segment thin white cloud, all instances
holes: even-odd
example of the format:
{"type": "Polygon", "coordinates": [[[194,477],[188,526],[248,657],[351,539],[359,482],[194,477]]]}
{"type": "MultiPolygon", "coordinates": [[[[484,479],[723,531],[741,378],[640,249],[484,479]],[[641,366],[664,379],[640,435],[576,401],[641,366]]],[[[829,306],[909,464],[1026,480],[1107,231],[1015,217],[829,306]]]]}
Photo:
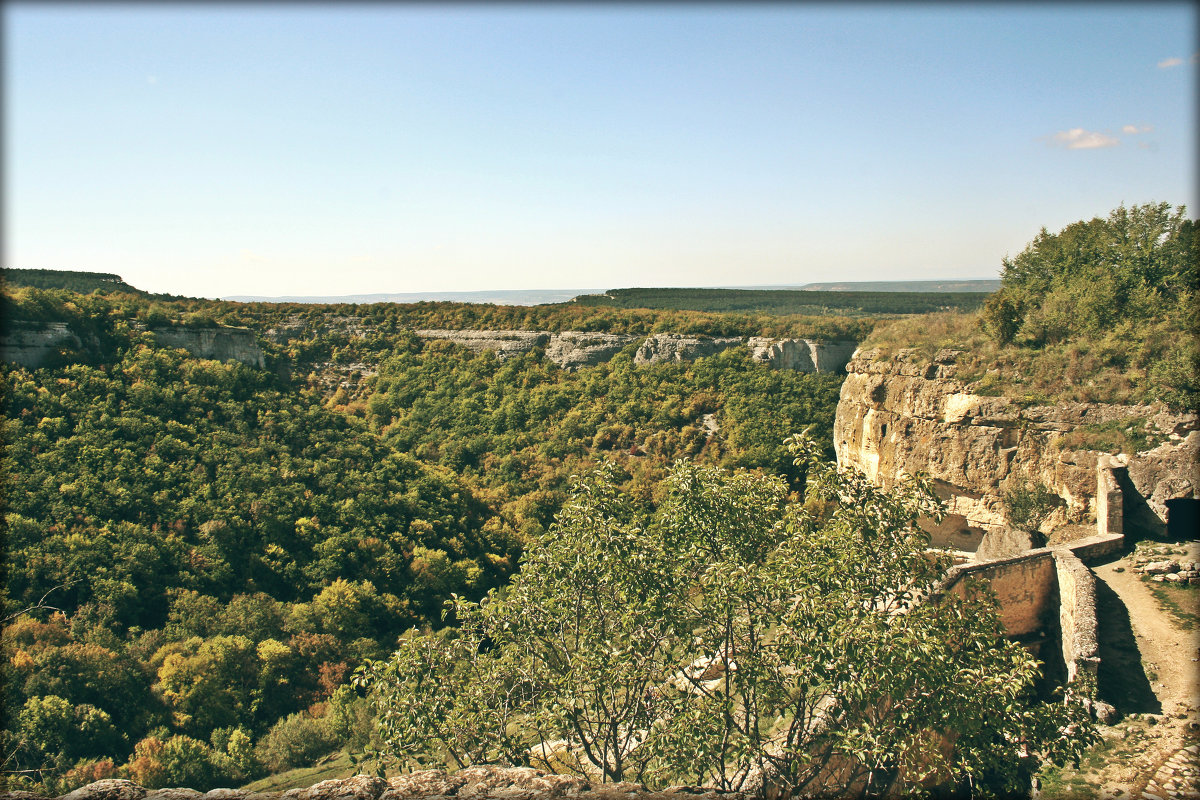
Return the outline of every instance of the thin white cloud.
{"type": "Polygon", "coordinates": [[[1153,126],[1145,125],[1140,126],[1129,124],[1122,126],[1122,132],[1126,134],[1133,135],[1141,133],[1148,133],[1153,131],[1153,126]]]}
{"type": "Polygon", "coordinates": [[[1053,135],[1052,143],[1064,146],[1068,149],[1091,149],[1111,147],[1120,144],[1119,140],[1111,136],[1099,132],[1087,131],[1082,128],[1075,128],[1065,131],[1061,131],[1053,135]]]}
{"type": "Polygon", "coordinates": [[[1183,64],[1184,63],[1183,59],[1176,57],[1171,57],[1157,63],[1157,66],[1162,69],[1172,68],[1183,64]]]}

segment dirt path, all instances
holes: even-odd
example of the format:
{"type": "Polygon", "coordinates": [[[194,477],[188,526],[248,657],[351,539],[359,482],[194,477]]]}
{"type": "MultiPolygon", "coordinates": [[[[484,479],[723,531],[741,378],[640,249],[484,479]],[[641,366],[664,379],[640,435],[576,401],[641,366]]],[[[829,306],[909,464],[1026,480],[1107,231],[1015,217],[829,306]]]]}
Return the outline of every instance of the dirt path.
{"type": "MultiPolygon", "coordinates": [[[[1126,717],[1119,725],[1104,730],[1106,758],[1086,775],[1098,797],[1189,797],[1194,767],[1200,704],[1200,625],[1188,629],[1158,601],[1140,575],[1131,571],[1135,557],[1130,556],[1093,568],[1098,580],[1097,607],[1101,648],[1101,696],[1116,706],[1126,717]]],[[[1196,614],[1196,594],[1179,594],[1177,599],[1192,606],[1183,610],[1196,614]]],[[[1194,561],[1200,551],[1200,543],[1192,542],[1185,557],[1194,561]]]]}
{"type": "Polygon", "coordinates": [[[1126,558],[1094,568],[1094,572],[1120,599],[1127,611],[1141,656],[1141,660],[1153,692],[1161,705],[1162,713],[1173,716],[1200,706],[1200,629],[1185,630],[1164,610],[1138,574],[1129,571],[1130,564],[1126,558]],[[1122,566],[1125,571],[1117,572],[1122,566]]]}

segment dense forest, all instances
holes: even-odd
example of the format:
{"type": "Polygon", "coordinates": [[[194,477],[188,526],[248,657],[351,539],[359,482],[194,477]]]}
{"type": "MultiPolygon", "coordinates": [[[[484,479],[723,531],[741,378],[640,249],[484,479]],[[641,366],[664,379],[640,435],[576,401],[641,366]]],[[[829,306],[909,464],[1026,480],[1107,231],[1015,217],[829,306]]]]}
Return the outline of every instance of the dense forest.
{"type": "Polygon", "coordinates": [[[800,318],[580,308],[569,304],[536,309],[441,304],[338,306],[243,304],[131,294],[109,281],[104,290],[82,295],[64,288],[12,287],[3,298],[5,324],[63,322],[79,339],[40,370],[4,365],[4,600],[5,769],[7,784],[59,792],[99,777],[125,775],[147,786],[229,784],[305,762],[366,729],[362,701],[345,685],[352,668],[390,652],[405,629],[442,627],[442,605],[452,594],[478,598],[510,577],[526,542],[543,534],[566,497],[569,478],[604,459],[618,466],[621,486],[646,510],[660,503],[659,484],[674,459],[767,469],[801,479],[781,443],[788,433],[808,427],[828,445],[840,377],[769,370],[736,350],[694,363],[634,366],[631,348],[605,364],[566,372],[536,351],[506,359],[412,336],[413,326],[759,333],[762,329],[860,337],[869,326],[839,318],[800,318]],[[220,324],[250,327],[266,354],[267,370],[205,360],[154,343],[153,328],[220,324]],[[319,373],[362,362],[364,366],[331,392],[319,373]],[[285,339],[268,334],[288,325],[295,335],[285,339]]]}
{"type": "MultiPolygon", "coordinates": [[[[796,292],[804,301],[708,290],[620,290],[603,298],[528,308],[458,303],[372,304],[239,303],[138,293],[115,276],[12,272],[0,300],[5,334],[55,323],[71,333],[40,369],[3,364],[3,730],[1,743],[5,786],[58,793],[102,777],[126,776],[148,787],[230,785],[303,763],[342,746],[370,747],[372,704],[351,686],[370,673],[390,703],[443,702],[442,693],[407,695],[399,672],[377,683],[391,653],[454,653],[459,612],[516,633],[537,620],[486,610],[504,591],[578,589],[574,551],[548,563],[550,584],[510,583],[522,563],[544,559],[571,535],[584,553],[653,545],[640,533],[657,530],[666,541],[731,514],[728,533],[742,530],[788,562],[755,563],[694,552],[682,588],[709,569],[732,569],[746,603],[790,609],[799,581],[810,581],[814,606],[836,631],[845,613],[909,589],[879,581],[881,518],[903,559],[925,559],[912,505],[833,478],[825,497],[803,498],[809,471],[828,455],[840,376],[771,370],[735,348],[694,362],[634,365],[635,342],[603,365],[561,370],[538,349],[508,358],[414,335],[416,328],[439,328],[786,336],[863,341],[882,350],[962,348],[961,373],[981,393],[1007,393],[1032,403],[1068,399],[1196,405],[1197,260],[1194,223],[1165,204],[1149,204],[1040,235],[1005,266],[1002,290],[993,296],[796,292]],[[243,327],[262,350],[266,369],[206,360],[157,344],[156,329],[243,327]],[[875,594],[855,595],[833,609],[821,600],[850,576],[875,594]],[[830,542],[865,548],[862,563],[839,566],[830,542]],[[784,444],[785,436],[807,428],[812,444],[803,460],[784,444]],[[738,487],[765,492],[762,507],[745,508],[738,487]],[[593,503],[619,497],[620,514],[593,503]]],[[[814,672],[815,688],[845,687],[842,703],[861,694],[850,639],[839,673],[814,672]]],[[[680,736],[730,715],[679,695],[680,736]]],[[[624,614],[645,611],[620,600],[645,572],[616,570],[612,585],[596,586],[624,614]]],[[[837,746],[897,758],[868,722],[837,746]]],[[[991,752],[1006,753],[1018,734],[987,727],[1004,714],[989,712],[977,722],[991,752]]],[[[1013,650],[1010,677],[1024,699],[1037,667],[1013,650]]],[[[798,651],[824,644],[811,615],[793,620],[798,651]]],[[[934,615],[928,646],[968,641],[934,615]]],[[[542,722],[565,707],[547,694],[526,710],[542,722]]],[[[506,643],[495,629],[496,655],[521,661],[525,639],[506,643]]],[[[1052,750],[1060,724],[1023,716],[1052,750]]],[[[679,606],[681,627],[664,658],[686,645],[692,611],[679,606]]],[[[665,604],[727,596],[711,588],[658,599],[665,604]]],[[[650,775],[680,740],[669,736],[644,765],[650,775]]],[[[981,602],[976,610],[990,642],[1000,630],[981,602]]],[[[725,775],[719,758],[697,775],[725,775]]],[[[598,758],[606,774],[628,774],[598,758]]],[[[416,729],[394,735],[426,741],[416,729]]]]}
{"type": "Polygon", "coordinates": [[[132,294],[145,294],[128,284],[118,275],[110,273],[102,273],[79,271],[66,271],[42,269],[4,269],[2,278],[6,284],[13,287],[28,287],[58,289],[66,289],[77,293],[104,292],[124,292],[132,294]]]}

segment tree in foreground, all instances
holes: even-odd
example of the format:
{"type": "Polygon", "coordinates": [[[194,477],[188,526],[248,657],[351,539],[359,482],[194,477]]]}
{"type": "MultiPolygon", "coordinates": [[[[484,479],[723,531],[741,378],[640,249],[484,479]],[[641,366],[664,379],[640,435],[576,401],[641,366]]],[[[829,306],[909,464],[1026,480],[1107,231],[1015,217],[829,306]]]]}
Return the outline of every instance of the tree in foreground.
{"type": "Polygon", "coordinates": [[[1037,699],[1038,665],[1022,647],[1003,638],[992,599],[978,586],[961,596],[936,594],[946,565],[915,521],[941,512],[928,482],[914,479],[889,492],[873,486],[862,476],[820,461],[815,442],[799,435],[788,443],[807,476],[807,499],[800,504],[779,478],[677,462],[669,477],[667,497],[652,518],[639,520],[616,490],[612,466],[575,483],[572,497],[549,532],[529,546],[517,577],[478,604],[455,599],[450,608],[459,625],[439,632],[410,632],[390,660],[373,664],[355,677],[369,689],[379,717],[378,748],[370,753],[383,768],[501,763],[529,765],[604,781],[635,780],[654,786],[691,782],[727,790],[874,794],[955,785],[977,795],[1018,791],[1040,761],[1074,759],[1095,735],[1079,702],[1037,699]]]}

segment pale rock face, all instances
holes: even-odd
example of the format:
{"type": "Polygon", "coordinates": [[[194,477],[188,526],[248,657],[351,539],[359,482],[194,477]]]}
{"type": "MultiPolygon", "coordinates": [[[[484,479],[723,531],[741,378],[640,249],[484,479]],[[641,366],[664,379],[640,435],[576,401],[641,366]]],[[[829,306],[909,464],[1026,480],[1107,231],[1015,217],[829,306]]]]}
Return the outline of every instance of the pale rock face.
{"type": "MultiPolygon", "coordinates": [[[[243,328],[217,327],[213,328],[155,328],[150,330],[159,346],[185,349],[195,357],[227,361],[237,361],[260,369],[265,366],[265,357],[252,331],[243,328]]],[[[61,347],[77,349],[83,346],[80,340],[64,323],[18,323],[12,324],[0,341],[0,355],[4,360],[33,369],[40,367],[61,347]]]]}
{"type": "Polygon", "coordinates": [[[253,332],[248,329],[228,327],[211,328],[158,328],[150,330],[159,346],[181,348],[199,358],[226,361],[235,361],[261,369],[265,367],[265,357],[256,340],[253,332]]]}
{"type": "Polygon", "coordinates": [[[628,334],[615,334],[588,332],[564,331],[566,332],[552,334],[545,351],[546,358],[564,369],[571,369],[582,366],[592,366],[609,361],[622,349],[639,337],[628,334]]]}
{"type": "Polygon", "coordinates": [[[75,790],[64,796],[62,800],[142,800],[147,794],[147,789],[128,780],[120,779],[105,779],[97,781],[75,790]]]}
{"type": "Polygon", "coordinates": [[[473,352],[495,351],[500,359],[528,352],[536,347],[544,347],[549,343],[550,334],[546,332],[517,330],[462,330],[440,329],[419,329],[414,332],[419,338],[447,340],[465,347],[473,352]]]}
{"type": "Polygon", "coordinates": [[[852,341],[821,342],[808,339],[787,338],[751,337],[746,341],[753,359],[769,364],[772,368],[809,372],[826,373],[842,371],[856,348],[856,343],[852,341]]]}
{"type": "Polygon", "coordinates": [[[666,333],[650,335],[638,349],[633,359],[636,364],[689,361],[714,355],[728,348],[742,344],[742,338],[730,337],[717,338],[666,333]]]}
{"type": "Polygon", "coordinates": [[[77,348],[81,346],[79,338],[63,322],[39,323],[13,322],[7,326],[0,340],[0,356],[3,360],[23,366],[30,369],[35,369],[43,365],[51,355],[56,353],[60,347],[77,348]]]}
{"type": "Polygon", "coordinates": [[[801,339],[775,339],[763,337],[751,337],[747,341],[753,359],[769,364],[773,369],[790,369],[805,372],[816,372],[816,366],[809,341],[801,339]]]}
{"type": "Polygon", "coordinates": [[[1044,545],[1044,537],[1026,530],[1008,527],[993,528],[985,533],[975,555],[976,560],[980,561],[998,559],[1019,555],[1028,551],[1044,545]]]}
{"type": "Polygon", "coordinates": [[[1126,520],[1152,528],[1165,525],[1169,501],[1200,499],[1200,429],[1196,414],[1174,414],[1157,407],[1073,403],[1023,408],[1007,398],[976,395],[955,376],[955,352],[942,350],[931,362],[906,350],[884,359],[875,351],[858,351],[848,364],[833,431],[839,465],[856,467],[882,486],[892,486],[905,474],[920,472],[930,475],[951,516],[940,528],[926,527],[938,537],[973,535],[977,544],[984,532],[1007,525],[1001,494],[1024,482],[1044,485],[1062,499],[1062,507],[1052,513],[1043,528],[1095,519],[1097,460],[1107,454],[1089,450],[1072,451],[1055,445],[1060,435],[1083,425],[1137,418],[1147,420],[1159,434],[1171,440],[1153,449],[1123,456],[1127,465],[1126,520]]]}

